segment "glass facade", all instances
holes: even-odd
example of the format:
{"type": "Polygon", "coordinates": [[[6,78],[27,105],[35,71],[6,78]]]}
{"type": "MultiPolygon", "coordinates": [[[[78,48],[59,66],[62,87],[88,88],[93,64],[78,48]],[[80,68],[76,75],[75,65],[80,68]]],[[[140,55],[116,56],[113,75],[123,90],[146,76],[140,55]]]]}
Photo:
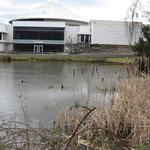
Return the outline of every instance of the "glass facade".
{"type": "Polygon", "coordinates": [[[18,39],[22,40],[20,39],[27,40],[62,40],[60,41],[64,40],[64,28],[56,28],[40,27],[14,27],[14,39],[18,39]]]}
{"type": "MultiPolygon", "coordinates": [[[[35,44],[18,44],[14,44],[14,51],[19,52],[34,52],[34,46],[35,44]]],[[[43,44],[42,47],[43,45],[43,51],[44,53],[53,52],[63,52],[64,50],[64,45],[53,45],[43,44]]],[[[41,45],[42,44],[36,44],[37,45],[41,45]]]]}
{"type": "MultiPolygon", "coordinates": [[[[61,44],[63,40],[64,42],[64,28],[60,28],[42,27],[14,27],[13,34],[14,41],[15,40],[35,40],[35,41],[53,40],[61,41],[61,44]]],[[[37,46],[39,48],[40,45],[42,48],[42,52],[63,52],[64,50],[64,45],[58,44],[58,45],[54,43],[52,44],[42,44],[38,43],[34,44],[35,43],[30,44],[26,44],[20,43],[21,44],[16,43],[15,45],[14,43],[14,51],[19,52],[35,52],[35,46],[37,46]]]]}

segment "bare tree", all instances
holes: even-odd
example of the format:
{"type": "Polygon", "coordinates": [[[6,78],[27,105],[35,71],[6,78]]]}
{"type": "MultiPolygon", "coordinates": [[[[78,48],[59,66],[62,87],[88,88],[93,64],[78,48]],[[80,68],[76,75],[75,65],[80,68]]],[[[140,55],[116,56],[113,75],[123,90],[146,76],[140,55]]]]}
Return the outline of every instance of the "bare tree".
{"type": "MultiPolygon", "coordinates": [[[[141,12],[143,11],[142,8],[141,0],[135,0],[127,11],[125,19],[125,27],[129,42],[130,45],[132,45],[132,41],[134,41],[134,35],[136,34],[137,26],[137,18],[139,22],[140,21],[139,19],[139,12],[143,13],[141,12]]],[[[141,21],[142,22],[142,19],[141,21]]]]}

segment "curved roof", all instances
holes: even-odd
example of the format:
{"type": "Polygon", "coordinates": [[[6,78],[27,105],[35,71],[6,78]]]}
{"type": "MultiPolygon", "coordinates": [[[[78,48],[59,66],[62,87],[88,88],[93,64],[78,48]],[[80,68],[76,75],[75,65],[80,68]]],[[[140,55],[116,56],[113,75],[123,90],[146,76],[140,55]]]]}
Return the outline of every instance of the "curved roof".
{"type": "Polygon", "coordinates": [[[64,21],[68,23],[79,24],[87,24],[87,22],[83,21],[84,19],[83,19],[77,15],[64,5],[60,2],[55,2],[51,0],[47,3],[45,3],[41,5],[30,11],[22,16],[18,17],[18,19],[13,19],[15,20],[10,21],[10,23],[13,21],[64,21]],[[80,21],[81,19],[82,21],[80,21]]]}
{"type": "Polygon", "coordinates": [[[68,25],[73,25],[77,26],[80,25],[84,25],[88,24],[88,22],[77,20],[66,19],[58,18],[23,18],[19,19],[15,19],[10,21],[11,24],[13,21],[42,21],[57,22],[64,22],[68,25]]]}

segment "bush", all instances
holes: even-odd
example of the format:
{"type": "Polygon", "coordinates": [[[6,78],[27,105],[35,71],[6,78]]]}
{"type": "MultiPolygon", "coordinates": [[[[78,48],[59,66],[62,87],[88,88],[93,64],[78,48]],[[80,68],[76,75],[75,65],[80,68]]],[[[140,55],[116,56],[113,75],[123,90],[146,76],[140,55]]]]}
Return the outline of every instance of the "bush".
{"type": "Polygon", "coordinates": [[[142,28],[142,34],[143,36],[139,38],[139,39],[138,43],[135,43],[133,47],[132,45],[132,49],[137,57],[139,58],[138,60],[138,64],[140,72],[143,72],[147,74],[150,70],[150,27],[149,25],[145,26],[145,24],[142,28]]]}

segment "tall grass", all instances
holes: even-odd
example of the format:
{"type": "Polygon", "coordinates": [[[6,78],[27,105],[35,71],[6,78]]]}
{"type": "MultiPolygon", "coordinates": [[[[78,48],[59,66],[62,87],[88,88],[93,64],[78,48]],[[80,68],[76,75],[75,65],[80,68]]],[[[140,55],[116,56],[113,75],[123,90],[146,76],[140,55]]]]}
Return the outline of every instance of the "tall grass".
{"type": "Polygon", "coordinates": [[[132,78],[124,82],[118,91],[118,95],[114,97],[113,102],[113,103],[108,111],[108,127],[112,130],[119,136],[125,138],[129,138],[131,144],[137,144],[150,142],[150,91],[150,77],[144,77],[146,78],[138,77],[136,78],[132,78]]]}
{"type": "MultiPolygon", "coordinates": [[[[96,147],[93,148],[100,147],[108,147],[112,149],[115,145],[129,148],[140,144],[150,144],[150,76],[145,77],[133,77],[127,80],[122,82],[121,86],[118,88],[117,92],[110,101],[110,103],[106,105],[96,104],[96,110],[92,112],[81,126],[76,136],[81,138],[79,139],[84,139],[91,146],[94,142],[96,147]],[[96,130],[95,138],[91,143],[90,139],[96,130]]],[[[67,110],[59,116],[58,120],[58,126],[61,126],[61,129],[65,128],[67,134],[74,130],[78,125],[88,110],[90,108],[82,107],[80,108],[75,108],[71,110],[67,110]]]]}

